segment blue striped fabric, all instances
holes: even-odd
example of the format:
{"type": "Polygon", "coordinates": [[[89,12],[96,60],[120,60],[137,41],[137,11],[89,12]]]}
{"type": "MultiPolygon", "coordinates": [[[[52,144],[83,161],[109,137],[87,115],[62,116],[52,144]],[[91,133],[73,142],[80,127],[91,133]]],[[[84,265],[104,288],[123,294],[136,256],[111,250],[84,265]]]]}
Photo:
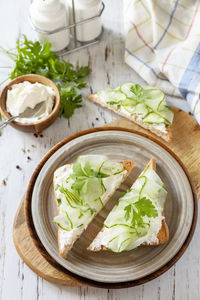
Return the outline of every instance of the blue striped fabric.
{"type": "Polygon", "coordinates": [[[146,63],[140,58],[134,54],[127,48],[125,48],[125,51],[129,53],[129,54],[140,62],[144,64],[147,68],[151,70],[151,71],[155,76],[157,78],[161,80],[166,80],[166,79],[159,76],[156,72],[150,65],[146,63]]]}
{"type": "Polygon", "coordinates": [[[176,0],[176,2],[174,6],[173,10],[170,16],[169,22],[164,31],[161,37],[158,41],[154,47],[155,50],[159,44],[160,44],[167,32],[169,28],[172,23],[173,18],[177,7],[178,5],[179,0],[176,0]]]}
{"type": "Polygon", "coordinates": [[[168,95],[179,97],[181,102],[184,99],[189,103],[191,114],[192,112],[200,124],[200,0],[144,0],[140,1],[130,0],[124,0],[124,9],[125,49],[125,62],[131,67],[150,85],[160,89],[168,95]]]}
{"type": "MultiPolygon", "coordinates": [[[[197,72],[200,71],[200,42],[195,50],[193,55],[182,77],[179,84],[179,90],[182,96],[186,99],[188,93],[191,93],[191,91],[195,91],[195,90],[197,86],[200,82],[200,74],[197,72]]],[[[189,100],[192,101],[192,99],[189,100]]]]}

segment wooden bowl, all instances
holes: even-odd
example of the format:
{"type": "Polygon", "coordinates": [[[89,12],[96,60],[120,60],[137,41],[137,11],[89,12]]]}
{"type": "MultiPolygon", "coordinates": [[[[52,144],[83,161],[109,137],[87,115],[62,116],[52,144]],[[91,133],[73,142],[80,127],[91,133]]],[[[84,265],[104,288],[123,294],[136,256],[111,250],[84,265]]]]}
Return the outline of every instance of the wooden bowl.
{"type": "Polygon", "coordinates": [[[7,112],[6,105],[7,95],[7,91],[10,90],[13,84],[17,84],[26,81],[28,81],[32,83],[38,82],[47,86],[51,87],[54,91],[56,95],[54,100],[54,104],[52,112],[49,115],[46,119],[40,121],[40,122],[29,124],[23,124],[19,122],[15,121],[11,122],[10,125],[15,128],[22,131],[29,132],[35,132],[39,133],[40,132],[51,125],[54,122],[58,115],[60,108],[61,103],[59,90],[58,89],[56,85],[49,79],[43,76],[35,74],[28,74],[16,78],[8,83],[3,90],[0,97],[0,112],[4,119],[6,120],[10,118],[12,116],[7,112]]]}

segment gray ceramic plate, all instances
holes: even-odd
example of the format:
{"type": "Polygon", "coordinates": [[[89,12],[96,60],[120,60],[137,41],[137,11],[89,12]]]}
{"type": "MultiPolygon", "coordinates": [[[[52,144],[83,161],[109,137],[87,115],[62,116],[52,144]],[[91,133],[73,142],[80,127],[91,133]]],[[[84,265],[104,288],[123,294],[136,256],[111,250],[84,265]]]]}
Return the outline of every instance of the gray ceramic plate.
{"type": "Polygon", "coordinates": [[[108,283],[116,283],[136,280],[151,274],[165,265],[178,253],[188,236],[192,223],[194,211],[194,206],[192,190],[186,174],[180,165],[174,157],[159,145],[145,137],[132,133],[118,130],[116,131],[110,130],[106,131],[95,132],[78,137],[65,144],[54,153],[46,162],[43,166],[36,180],[33,191],[32,198],[32,215],[35,228],[40,239],[49,254],[61,265],[68,270],[76,274],[96,281],[108,283]],[[96,217],[92,223],[81,237],[74,245],[69,253],[67,261],[59,256],[57,245],[57,230],[56,225],[51,222],[57,212],[53,193],[52,182],[53,174],[56,169],[64,164],[74,162],[78,156],[83,154],[106,154],[110,159],[117,160],[134,160],[137,165],[132,172],[126,181],[110,200],[106,206],[96,217]],[[93,253],[85,250],[100,229],[106,216],[117,200],[121,196],[121,191],[130,187],[133,181],[152,157],[156,158],[157,166],[157,172],[162,179],[166,186],[168,193],[165,209],[166,220],[169,227],[170,237],[168,243],[155,247],[141,247],[127,253],[115,254],[108,251],[93,253]]]}

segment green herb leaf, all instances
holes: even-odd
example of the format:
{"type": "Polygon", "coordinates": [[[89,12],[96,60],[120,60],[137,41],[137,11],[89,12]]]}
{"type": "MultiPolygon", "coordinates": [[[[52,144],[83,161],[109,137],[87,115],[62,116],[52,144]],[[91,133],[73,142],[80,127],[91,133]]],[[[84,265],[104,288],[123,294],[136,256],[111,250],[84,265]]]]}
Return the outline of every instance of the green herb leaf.
{"type": "Polygon", "coordinates": [[[106,190],[104,185],[102,179],[108,177],[109,175],[101,172],[101,167],[96,173],[93,169],[92,165],[87,161],[86,161],[84,166],[83,167],[79,161],[77,161],[73,166],[73,172],[71,176],[70,177],[75,180],[71,186],[72,189],[77,192],[82,200],[82,201],[86,201],[89,202],[94,200],[94,194],[96,198],[96,199],[103,195],[103,194],[106,190]]]}
{"type": "Polygon", "coordinates": [[[134,204],[138,211],[138,215],[139,214],[142,216],[152,217],[154,218],[158,216],[158,213],[155,207],[152,203],[151,200],[148,199],[144,197],[143,198],[136,202],[134,204]]]}
{"type": "Polygon", "coordinates": [[[142,227],[143,227],[143,220],[140,214],[136,212],[136,211],[133,207],[132,214],[132,218],[131,223],[132,221],[132,226],[135,227],[136,225],[142,227]]]}
{"type": "Polygon", "coordinates": [[[77,162],[73,164],[73,174],[76,176],[74,177],[79,176],[85,176],[85,173],[83,172],[81,164],[77,161],[77,162]]]}
{"type": "Polygon", "coordinates": [[[143,87],[138,84],[133,85],[130,89],[131,91],[131,92],[135,94],[136,98],[136,100],[137,102],[141,102],[145,100],[147,97],[147,96],[144,89],[143,88],[143,87]]]}
{"type": "Polygon", "coordinates": [[[126,206],[124,210],[125,210],[125,219],[127,222],[130,218],[131,211],[132,209],[132,205],[130,204],[126,206]]]}
{"type": "Polygon", "coordinates": [[[125,213],[124,217],[127,222],[130,218],[131,220],[131,224],[133,227],[140,226],[138,227],[142,227],[144,226],[143,217],[142,219],[143,216],[152,217],[154,218],[158,216],[158,213],[155,207],[152,203],[151,200],[144,197],[136,202],[135,202],[128,205],[124,208],[125,213]]]}
{"type": "Polygon", "coordinates": [[[61,199],[59,197],[57,200],[58,205],[61,205],[61,199]]]}
{"type": "Polygon", "coordinates": [[[75,67],[70,63],[60,59],[58,55],[51,51],[51,44],[47,43],[41,44],[37,41],[35,42],[29,41],[25,35],[22,41],[18,40],[15,53],[0,48],[0,51],[8,55],[14,62],[14,67],[9,76],[10,79],[13,79],[19,76],[26,74],[37,74],[45,76],[49,78],[57,84],[60,92],[61,98],[61,106],[59,114],[60,118],[62,116],[69,118],[73,115],[75,109],[82,107],[82,95],[78,94],[78,90],[83,88],[86,86],[86,82],[81,80],[89,74],[89,69],[87,66],[81,67],[75,67]]]}
{"type": "Polygon", "coordinates": [[[82,204],[82,203],[78,196],[73,193],[66,188],[62,187],[60,189],[61,194],[62,193],[63,193],[68,203],[71,207],[75,207],[77,204],[78,206],[82,204]]]}

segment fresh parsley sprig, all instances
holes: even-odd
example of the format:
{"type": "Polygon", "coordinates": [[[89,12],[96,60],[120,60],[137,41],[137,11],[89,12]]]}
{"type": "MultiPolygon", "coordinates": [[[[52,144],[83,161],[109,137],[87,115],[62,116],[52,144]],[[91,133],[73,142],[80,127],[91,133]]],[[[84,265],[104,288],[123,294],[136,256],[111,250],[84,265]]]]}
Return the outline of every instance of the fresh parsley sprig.
{"type": "Polygon", "coordinates": [[[51,51],[51,44],[47,43],[42,44],[38,41],[34,42],[30,40],[29,41],[25,35],[22,41],[18,40],[15,50],[5,50],[0,47],[0,51],[8,55],[14,62],[14,67],[9,76],[10,79],[13,79],[19,76],[26,74],[37,74],[45,76],[54,81],[57,85],[59,89],[61,97],[61,107],[59,115],[61,117],[62,115],[69,119],[73,114],[75,109],[82,106],[82,95],[77,92],[86,86],[86,82],[83,80],[89,73],[89,69],[87,66],[81,67],[75,67],[70,63],[60,58],[55,53],[51,51]]]}
{"type": "Polygon", "coordinates": [[[125,214],[124,216],[126,221],[131,220],[131,223],[132,227],[136,227],[136,226],[140,227],[144,227],[143,217],[145,216],[154,218],[158,216],[158,213],[155,207],[152,203],[150,199],[148,199],[145,197],[144,197],[139,200],[133,203],[129,204],[124,208],[125,212],[125,214]]]}

